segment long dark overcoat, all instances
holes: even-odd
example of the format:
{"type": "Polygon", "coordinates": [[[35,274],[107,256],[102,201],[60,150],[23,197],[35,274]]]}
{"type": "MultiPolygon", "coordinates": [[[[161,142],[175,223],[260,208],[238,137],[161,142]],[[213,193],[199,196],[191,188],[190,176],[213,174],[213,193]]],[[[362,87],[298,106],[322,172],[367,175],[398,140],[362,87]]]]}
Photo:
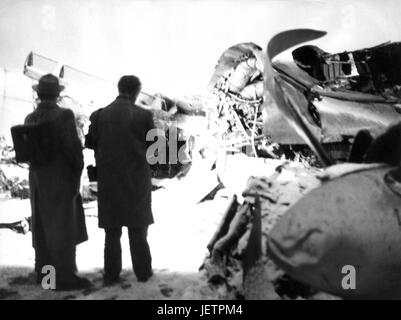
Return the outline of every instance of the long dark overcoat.
{"type": "Polygon", "coordinates": [[[98,207],[99,227],[108,228],[125,226],[130,227],[142,227],[154,223],[151,207],[151,170],[146,158],[147,143],[146,138],[148,131],[154,128],[153,114],[149,111],[135,105],[127,98],[119,95],[116,100],[106,107],[96,111],[90,117],[91,123],[86,140],[86,146],[95,150],[98,184],[98,207]]]}
{"type": "Polygon", "coordinates": [[[68,109],[61,108],[55,103],[43,102],[38,105],[35,111],[28,115],[25,120],[25,124],[36,124],[44,122],[49,123],[48,134],[57,150],[53,150],[51,157],[44,163],[30,163],[29,177],[31,197],[33,246],[45,242],[47,247],[59,251],[87,240],[87,234],[84,214],[80,192],[80,178],[83,167],[82,145],[78,137],[73,112],[68,109]]]}

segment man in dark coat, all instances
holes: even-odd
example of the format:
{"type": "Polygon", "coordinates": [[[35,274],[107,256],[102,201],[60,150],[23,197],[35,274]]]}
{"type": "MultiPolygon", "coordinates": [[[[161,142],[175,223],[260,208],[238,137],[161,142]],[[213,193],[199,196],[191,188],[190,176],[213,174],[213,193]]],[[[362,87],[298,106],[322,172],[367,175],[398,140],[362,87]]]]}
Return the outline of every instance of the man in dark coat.
{"type": "Polygon", "coordinates": [[[93,113],[90,118],[91,122],[85,145],[95,151],[98,185],[98,207],[99,227],[105,229],[104,270],[104,278],[105,284],[110,284],[118,281],[121,270],[121,248],[120,239],[123,225],[128,228],[130,247],[133,268],[138,281],[146,281],[152,276],[151,255],[147,239],[148,226],[154,222],[151,207],[151,170],[146,158],[147,143],[146,138],[148,131],[154,128],[153,117],[152,113],[136,105],[135,102],[141,89],[140,80],[134,76],[123,76],[118,83],[119,96],[110,105],[93,113]]]}
{"type": "Polygon", "coordinates": [[[83,163],[82,146],[77,133],[73,112],[68,109],[60,108],[57,104],[57,99],[63,87],[59,85],[58,78],[49,74],[42,77],[37,85],[32,87],[37,91],[40,102],[35,110],[25,118],[25,124],[43,128],[42,135],[34,138],[35,145],[39,147],[34,158],[30,163],[29,178],[31,197],[33,245],[35,249],[35,270],[38,275],[38,283],[42,282],[42,266],[51,265],[55,267],[56,275],[56,290],[63,290],[79,289],[88,287],[90,283],[87,279],[81,278],[76,275],[75,251],[78,244],[87,240],[87,234],[84,213],[79,189],[83,163]]]}

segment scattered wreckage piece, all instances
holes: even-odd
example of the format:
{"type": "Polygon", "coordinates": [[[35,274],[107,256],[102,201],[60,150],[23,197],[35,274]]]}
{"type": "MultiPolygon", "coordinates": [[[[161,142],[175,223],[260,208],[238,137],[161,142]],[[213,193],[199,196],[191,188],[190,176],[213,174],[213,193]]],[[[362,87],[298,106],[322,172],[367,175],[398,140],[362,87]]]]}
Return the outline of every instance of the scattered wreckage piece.
{"type": "Polygon", "coordinates": [[[15,232],[23,234],[27,234],[28,232],[32,230],[31,227],[31,217],[27,217],[22,220],[10,223],[0,223],[0,229],[9,229],[15,232]]]}
{"type": "MultiPolygon", "coordinates": [[[[183,176],[187,173],[191,166],[195,141],[207,131],[207,122],[203,99],[199,96],[184,97],[179,99],[175,98],[171,98],[159,93],[152,95],[146,93],[142,93],[138,100],[139,105],[149,110],[153,113],[155,126],[163,131],[158,137],[165,146],[166,159],[151,165],[152,173],[152,177],[160,179],[183,176]]],[[[155,154],[156,159],[159,156],[155,154]]]]}
{"type": "Polygon", "coordinates": [[[5,192],[9,192],[10,196],[14,198],[18,198],[25,199],[29,198],[30,192],[29,193],[28,170],[28,166],[24,164],[18,164],[15,160],[15,153],[13,147],[8,145],[4,139],[1,139],[0,144],[0,191],[5,192]]]}
{"type": "Polygon", "coordinates": [[[210,257],[205,260],[204,267],[208,275],[209,282],[213,284],[217,284],[221,283],[226,284],[226,272],[227,274],[226,260],[230,250],[234,247],[240,238],[245,233],[249,220],[249,208],[248,204],[243,204],[237,211],[238,204],[236,204],[236,196],[232,197],[235,201],[231,201],[228,207],[220,225],[215,234],[209,243],[208,249],[210,253],[210,257]]]}
{"type": "Polygon", "coordinates": [[[248,240],[247,246],[244,252],[243,263],[243,284],[244,296],[246,300],[275,300],[280,298],[274,290],[273,282],[269,281],[269,276],[262,259],[263,255],[262,250],[262,230],[261,207],[260,197],[256,195],[253,206],[251,210],[252,214],[252,225],[248,240]]]}
{"type": "Polygon", "coordinates": [[[223,215],[223,217],[211,240],[209,242],[207,246],[209,253],[211,253],[215,244],[220,238],[226,234],[229,228],[230,223],[232,220],[234,216],[237,211],[238,206],[237,197],[235,194],[230,201],[226,211],[223,215]]]}
{"type": "MultiPolygon", "coordinates": [[[[212,263],[212,254],[205,260],[204,268],[211,284],[218,291],[220,287],[224,287],[230,297],[253,299],[276,299],[299,298],[299,290],[292,289],[301,285],[289,285],[287,280],[284,287],[281,280],[285,275],[266,254],[266,238],[268,234],[290,205],[310,190],[319,185],[319,181],[316,177],[322,170],[306,166],[300,163],[259,158],[254,161],[264,162],[265,172],[273,172],[269,177],[250,177],[247,186],[243,191],[243,196],[238,205],[237,212],[246,204],[248,207],[246,231],[230,245],[223,255],[215,254],[221,264],[212,263]],[[255,244],[260,248],[261,256],[258,249],[253,253],[249,246],[250,244],[254,249],[255,241],[251,240],[259,237],[254,235],[257,224],[253,224],[259,216],[255,196],[260,198],[261,235],[263,240],[255,244]]],[[[220,232],[221,226],[227,224],[227,214],[232,208],[232,200],[229,205],[215,234],[220,232]]],[[[211,242],[215,242],[215,235],[211,242]]],[[[291,279],[291,283],[296,282],[291,279]]]]}
{"type": "Polygon", "coordinates": [[[244,203],[239,209],[234,216],[230,223],[228,231],[219,239],[215,243],[212,249],[211,253],[212,261],[215,263],[221,263],[224,257],[232,247],[246,231],[246,227],[249,221],[249,212],[250,208],[248,204],[244,203]]]}
{"type": "Polygon", "coordinates": [[[288,203],[278,189],[278,180],[284,169],[288,168],[290,162],[288,161],[276,167],[275,171],[270,177],[250,177],[247,188],[244,190],[243,195],[247,202],[253,203],[253,213],[249,236],[242,260],[243,270],[243,287],[245,299],[254,300],[272,300],[281,299],[280,296],[288,297],[294,299],[300,296],[309,297],[316,293],[314,290],[297,282],[292,279],[286,278],[286,274],[274,277],[271,273],[278,273],[274,270],[274,266],[266,255],[266,248],[264,240],[267,236],[279,217],[285,212],[282,205],[287,206],[299,196],[299,192],[304,188],[308,189],[313,187],[314,183],[310,184],[308,188],[303,185],[296,186],[298,195],[294,197],[294,190],[291,190],[290,185],[284,183],[286,192],[291,193],[288,203]],[[276,220],[272,222],[267,222],[277,213],[276,220]]]}
{"type": "Polygon", "coordinates": [[[9,178],[0,167],[0,191],[4,192],[9,192],[11,197],[24,199],[29,198],[29,184],[27,180],[25,179],[21,180],[17,177],[13,177],[9,178]]]}

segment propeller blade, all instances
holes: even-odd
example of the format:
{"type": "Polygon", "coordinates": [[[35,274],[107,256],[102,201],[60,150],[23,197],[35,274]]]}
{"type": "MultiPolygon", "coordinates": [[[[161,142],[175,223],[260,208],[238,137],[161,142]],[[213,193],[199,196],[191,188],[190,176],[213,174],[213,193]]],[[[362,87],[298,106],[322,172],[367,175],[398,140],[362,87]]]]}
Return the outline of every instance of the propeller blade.
{"type": "MultiPolygon", "coordinates": [[[[267,57],[265,62],[264,77],[265,93],[269,92],[274,99],[280,111],[284,114],[291,125],[305,141],[315,153],[321,162],[323,166],[330,166],[332,162],[323,147],[320,143],[315,135],[311,131],[297,108],[297,101],[292,96],[286,96],[280,83],[282,81],[276,74],[272,66],[272,60],[275,56],[291,47],[301,43],[319,38],[325,35],[327,32],[308,29],[296,29],[279,33],[270,40],[267,46],[267,57]]],[[[264,101],[268,101],[267,97],[264,101]]]]}

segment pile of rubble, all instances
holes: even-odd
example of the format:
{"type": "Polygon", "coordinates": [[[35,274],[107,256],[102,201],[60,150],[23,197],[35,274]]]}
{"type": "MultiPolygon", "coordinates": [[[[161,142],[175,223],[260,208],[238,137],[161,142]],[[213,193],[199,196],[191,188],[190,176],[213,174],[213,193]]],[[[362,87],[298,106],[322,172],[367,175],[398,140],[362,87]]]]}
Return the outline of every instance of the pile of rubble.
{"type": "Polygon", "coordinates": [[[318,298],[333,299],[338,297],[319,292],[317,288],[346,298],[399,298],[401,288],[398,284],[400,259],[393,252],[400,244],[399,230],[400,190],[400,136],[401,120],[397,87],[401,82],[399,75],[399,44],[390,44],[339,55],[331,55],[314,46],[301,47],[293,52],[295,63],[273,63],[272,59],[281,52],[297,44],[325,36],[325,32],[307,29],[297,29],[280,33],[271,39],[267,47],[264,74],[266,88],[265,97],[273,97],[275,104],[264,103],[269,118],[264,123],[264,128],[276,142],[287,144],[308,144],[326,170],[320,175],[319,169],[303,165],[298,172],[285,162],[277,166],[273,173],[266,167],[262,175],[249,174],[250,178],[240,193],[236,192],[215,234],[208,245],[210,255],[206,258],[202,267],[212,285],[229,297],[251,299],[314,299],[318,298]],[[352,145],[343,157],[346,163],[335,165],[335,161],[324,148],[329,142],[352,145]],[[344,266],[355,272],[344,277],[344,266]],[[392,62],[390,69],[383,65],[386,58],[392,62]],[[293,173],[289,180],[282,175],[289,172],[293,173]],[[355,283],[356,267],[358,271],[358,288],[355,283]],[[360,86],[367,79],[367,87],[360,86]]]}
{"type": "MultiPolygon", "coordinates": [[[[13,148],[7,144],[4,137],[0,137],[0,197],[11,198],[28,199],[30,195],[29,189],[28,172],[28,166],[21,164],[17,164],[14,159],[15,155],[13,148]]],[[[31,221],[30,217],[26,217],[21,220],[9,222],[0,221],[0,228],[7,228],[19,233],[25,234],[31,230],[31,221]]]]}
{"type": "Polygon", "coordinates": [[[24,199],[29,198],[28,166],[16,163],[14,157],[15,157],[15,153],[12,147],[7,144],[4,137],[0,137],[0,192],[7,194],[11,197],[24,199]]]}
{"type": "MultiPolygon", "coordinates": [[[[192,151],[194,147],[195,140],[205,133],[206,129],[206,114],[203,108],[203,99],[199,96],[192,96],[179,99],[171,98],[161,94],[149,95],[143,92],[138,99],[138,105],[146,108],[153,112],[155,125],[160,131],[158,143],[164,143],[166,158],[151,165],[152,173],[152,178],[162,179],[185,175],[191,166],[192,151]]],[[[157,158],[157,154],[153,155],[157,158]]]]}
{"type": "Polygon", "coordinates": [[[263,51],[260,47],[252,43],[242,43],[231,47],[226,50],[219,59],[213,75],[208,86],[209,91],[212,95],[212,117],[210,118],[213,135],[216,139],[221,141],[222,146],[233,151],[237,151],[256,156],[264,155],[267,156],[272,156],[271,148],[267,147],[271,145],[271,141],[263,133],[263,124],[264,118],[262,110],[263,98],[263,65],[258,56],[263,51]]]}
{"type": "Polygon", "coordinates": [[[300,162],[284,161],[280,165],[274,160],[268,160],[264,164],[267,172],[273,172],[270,176],[258,177],[251,176],[245,189],[241,195],[234,195],[229,204],[218,228],[207,246],[210,254],[205,260],[201,268],[206,274],[210,284],[216,291],[224,293],[226,298],[241,299],[261,299],[265,300],[276,299],[336,299],[336,297],[315,290],[292,279],[270,259],[266,251],[266,238],[276,223],[283,215],[289,207],[311,190],[319,186],[320,182],[317,176],[321,170],[300,162]],[[255,251],[255,247],[250,253],[249,244],[256,210],[260,210],[261,220],[262,240],[260,250],[261,257],[256,260],[251,256],[255,251]],[[259,197],[260,204],[258,209],[255,200],[256,193],[259,197]]]}

